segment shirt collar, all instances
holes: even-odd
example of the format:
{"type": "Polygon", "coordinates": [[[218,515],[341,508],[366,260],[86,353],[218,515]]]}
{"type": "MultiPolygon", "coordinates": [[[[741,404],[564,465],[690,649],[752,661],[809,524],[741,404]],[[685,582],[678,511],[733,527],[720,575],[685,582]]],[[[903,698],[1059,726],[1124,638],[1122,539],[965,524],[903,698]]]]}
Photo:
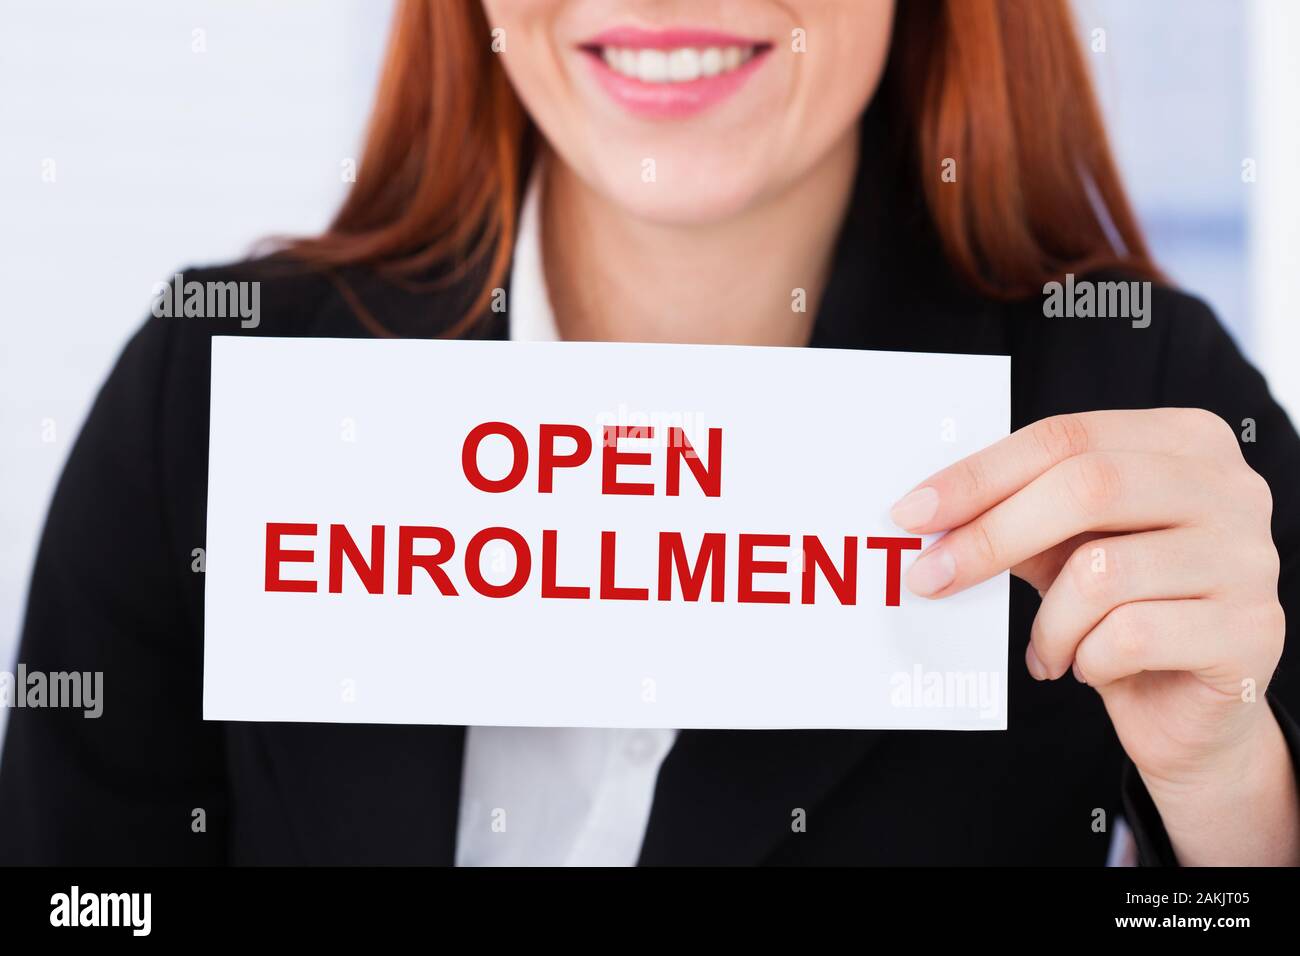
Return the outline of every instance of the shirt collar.
{"type": "Polygon", "coordinates": [[[543,175],[540,161],[529,175],[519,219],[510,278],[509,337],[511,341],[558,341],[560,337],[547,290],[542,258],[541,227],[541,196],[543,175]]]}

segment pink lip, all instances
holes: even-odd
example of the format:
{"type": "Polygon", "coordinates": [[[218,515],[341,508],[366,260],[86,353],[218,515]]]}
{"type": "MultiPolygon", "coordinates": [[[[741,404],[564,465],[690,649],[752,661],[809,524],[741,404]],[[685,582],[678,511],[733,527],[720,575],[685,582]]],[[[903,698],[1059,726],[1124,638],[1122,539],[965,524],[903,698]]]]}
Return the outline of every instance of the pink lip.
{"type": "Polygon", "coordinates": [[[678,118],[692,115],[717,104],[734,95],[765,62],[772,47],[767,42],[714,31],[679,28],[660,30],[650,30],[634,27],[619,27],[602,32],[580,46],[587,54],[598,82],[618,105],[637,115],[656,118],[678,118]],[[608,46],[632,49],[670,49],[688,47],[699,49],[734,46],[759,48],[743,66],[730,72],[679,83],[647,83],[615,72],[603,60],[597,50],[608,46]]]}
{"type": "Polygon", "coordinates": [[[757,46],[767,41],[742,37],[717,31],[682,28],[655,30],[626,26],[607,30],[588,40],[583,46],[610,46],[631,48],[666,49],[685,47],[705,48],[713,46],[757,46]]]}

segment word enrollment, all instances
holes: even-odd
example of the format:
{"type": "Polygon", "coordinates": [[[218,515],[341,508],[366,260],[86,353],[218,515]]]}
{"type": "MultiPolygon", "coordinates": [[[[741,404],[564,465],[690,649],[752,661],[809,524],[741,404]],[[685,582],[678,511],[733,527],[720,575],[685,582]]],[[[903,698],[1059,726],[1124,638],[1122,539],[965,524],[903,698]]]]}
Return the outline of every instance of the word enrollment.
{"type": "MultiPolygon", "coordinates": [[[[540,598],[615,601],[672,601],[756,604],[814,604],[820,599],[847,605],[858,604],[860,555],[879,551],[873,566],[883,569],[883,587],[862,598],[899,606],[902,552],[921,549],[919,537],[848,536],[829,544],[815,535],[801,536],[803,560],[796,590],[773,589],[774,578],[789,574],[788,559],[776,556],[793,545],[791,534],[705,532],[697,549],[688,549],[680,531],[659,532],[656,580],[629,583],[618,576],[618,532],[600,531],[598,582],[557,581],[559,530],[542,530],[540,541],[530,541],[516,529],[500,526],[482,528],[460,545],[451,529],[428,525],[370,526],[368,555],[345,524],[330,524],[325,532],[315,523],[267,522],[265,542],[265,591],[317,593],[320,582],[295,576],[291,565],[315,563],[317,546],[328,552],[327,593],[343,593],[345,562],[351,569],[349,588],[360,586],[372,594],[412,595],[416,574],[427,576],[441,595],[454,599],[467,589],[486,598],[507,599],[520,594],[538,572],[540,598]],[[492,582],[481,573],[484,550],[504,546],[514,551],[514,569],[509,581],[492,582]],[[397,541],[395,577],[385,562],[385,546],[393,530],[397,541]]],[[[476,425],[464,439],[460,464],[465,478],[474,489],[486,494],[503,494],[522,489],[529,468],[530,448],[524,434],[512,424],[496,421],[476,425]],[[504,438],[511,448],[510,470],[501,478],[486,477],[480,469],[480,447],[487,438],[504,438]]],[[[694,449],[681,428],[666,429],[663,495],[679,497],[686,472],[707,498],[722,496],[723,429],[710,428],[703,457],[694,449]]],[[[652,465],[652,453],[619,447],[622,440],[655,438],[652,426],[606,425],[599,455],[600,495],[655,496],[656,484],[619,477],[621,469],[652,465]]],[[[536,493],[552,494],[557,471],[585,466],[594,454],[592,432],[575,424],[540,424],[537,438],[536,493]]]]}

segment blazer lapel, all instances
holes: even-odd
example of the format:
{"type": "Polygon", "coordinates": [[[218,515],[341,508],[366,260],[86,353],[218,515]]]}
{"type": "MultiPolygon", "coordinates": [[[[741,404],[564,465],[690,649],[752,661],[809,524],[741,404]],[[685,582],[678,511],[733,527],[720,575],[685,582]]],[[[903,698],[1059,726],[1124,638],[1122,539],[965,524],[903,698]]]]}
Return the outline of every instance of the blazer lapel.
{"type": "Polygon", "coordinates": [[[640,865],[688,864],[695,865],[748,865],[762,862],[783,840],[798,836],[793,828],[798,810],[803,810],[809,826],[816,826],[816,807],[839,780],[863,759],[880,737],[880,731],[682,731],[659,773],[651,816],[641,852],[640,865]]]}

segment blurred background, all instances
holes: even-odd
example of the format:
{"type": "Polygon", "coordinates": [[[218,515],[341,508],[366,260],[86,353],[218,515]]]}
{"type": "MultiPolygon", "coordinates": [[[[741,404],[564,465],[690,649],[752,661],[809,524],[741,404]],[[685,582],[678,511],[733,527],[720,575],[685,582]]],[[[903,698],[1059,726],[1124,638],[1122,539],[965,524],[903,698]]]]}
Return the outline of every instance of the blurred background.
{"type": "MultiPolygon", "coordinates": [[[[147,313],[153,285],[183,267],[238,258],[261,236],[321,230],[345,191],[344,168],[356,155],[383,47],[390,7],[387,0],[118,0],[111,4],[65,0],[8,0],[0,33],[0,273],[6,310],[0,364],[0,669],[12,670],[30,565],[54,481],[94,395],[125,341],[147,313]]],[[[1095,73],[1120,164],[1158,259],[1179,284],[1208,300],[1296,418],[1300,416],[1300,324],[1288,309],[1300,262],[1300,0],[1075,0],[1080,39],[1095,73]]]]}

